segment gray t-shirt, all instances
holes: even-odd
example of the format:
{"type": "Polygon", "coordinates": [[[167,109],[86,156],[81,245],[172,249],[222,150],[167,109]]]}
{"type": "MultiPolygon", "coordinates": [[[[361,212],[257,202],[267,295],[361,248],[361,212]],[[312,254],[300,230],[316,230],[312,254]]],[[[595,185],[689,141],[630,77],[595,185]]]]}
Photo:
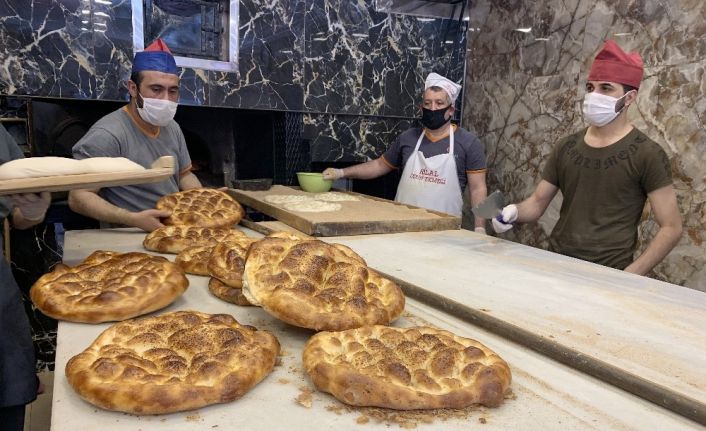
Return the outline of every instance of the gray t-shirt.
{"type": "MultiPolygon", "coordinates": [[[[460,127],[456,127],[454,133],[454,157],[456,162],[457,172],[460,187],[463,191],[467,183],[467,173],[482,172],[486,171],[486,158],[483,145],[474,134],[460,127]]],[[[385,162],[395,169],[402,169],[414,150],[422,129],[417,127],[403,132],[385,152],[382,157],[385,162]]],[[[448,153],[450,140],[449,135],[433,143],[426,134],[419,149],[426,158],[448,153]]]]}
{"type": "MultiPolygon", "coordinates": [[[[0,164],[13,160],[24,158],[24,154],[23,153],[13,138],[0,123],[0,164]]],[[[6,217],[7,217],[11,210],[13,205],[8,197],[0,197],[0,221],[6,217]]]]}
{"type": "Polygon", "coordinates": [[[132,118],[126,106],[107,115],[94,124],[86,134],[73,148],[73,156],[76,160],[92,157],[124,157],[149,169],[158,157],[170,155],[176,159],[176,173],[167,180],[157,183],[153,183],[103,188],[98,194],[113,205],[135,212],[153,208],[160,197],[179,191],[179,179],[181,174],[187,172],[191,167],[191,161],[182,131],[176,122],[172,120],[167,126],[161,128],[155,137],[142,130],[132,118]]]}

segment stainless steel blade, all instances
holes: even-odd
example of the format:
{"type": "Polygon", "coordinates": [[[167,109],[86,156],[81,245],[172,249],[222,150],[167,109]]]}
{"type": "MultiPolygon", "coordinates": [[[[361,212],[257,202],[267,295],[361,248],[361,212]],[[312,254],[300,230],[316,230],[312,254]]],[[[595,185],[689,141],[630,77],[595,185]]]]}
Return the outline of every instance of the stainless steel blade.
{"type": "Polygon", "coordinates": [[[472,212],[473,212],[475,216],[488,219],[494,218],[496,216],[501,213],[503,206],[504,208],[505,201],[504,197],[501,192],[496,190],[492,193],[483,201],[476,206],[472,208],[472,212]]]}

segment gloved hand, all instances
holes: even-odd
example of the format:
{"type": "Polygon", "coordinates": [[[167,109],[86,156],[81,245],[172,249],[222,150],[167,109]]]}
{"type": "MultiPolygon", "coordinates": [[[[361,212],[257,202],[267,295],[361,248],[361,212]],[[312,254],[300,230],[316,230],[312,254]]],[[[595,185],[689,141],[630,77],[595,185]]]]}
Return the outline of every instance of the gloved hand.
{"type": "Polygon", "coordinates": [[[344,173],[343,169],[332,168],[328,168],[323,171],[323,179],[326,180],[337,180],[344,177],[344,173]]]}
{"type": "Polygon", "coordinates": [[[14,204],[25,219],[29,221],[39,221],[43,219],[48,208],[51,202],[51,194],[48,192],[41,192],[40,194],[32,193],[14,194],[10,196],[14,204]]]}
{"type": "Polygon", "coordinates": [[[503,233],[513,228],[512,223],[517,220],[518,216],[518,210],[516,204],[511,204],[504,207],[500,215],[492,219],[493,230],[497,233],[503,233]],[[497,220],[499,219],[503,221],[497,220]]]}

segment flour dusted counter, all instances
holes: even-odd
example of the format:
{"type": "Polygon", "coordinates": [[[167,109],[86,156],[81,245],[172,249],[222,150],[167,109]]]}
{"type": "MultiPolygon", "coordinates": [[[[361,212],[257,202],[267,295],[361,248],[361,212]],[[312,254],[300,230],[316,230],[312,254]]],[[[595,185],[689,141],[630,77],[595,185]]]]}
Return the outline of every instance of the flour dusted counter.
{"type": "MultiPolygon", "coordinates": [[[[512,396],[498,409],[476,407],[461,411],[424,414],[347,407],[328,395],[316,391],[302,370],[301,349],[312,332],[281,323],[258,308],[231,305],[212,297],[206,287],[207,277],[189,276],[190,286],[186,293],[164,311],[191,309],[211,313],[230,313],[240,322],[272,331],[282,343],[282,355],[275,371],[241,399],[231,403],[211,406],[193,411],[161,416],[135,416],[98,409],[80,399],[67,383],[62,371],[68,359],[88,346],[107,325],[89,325],[60,322],[51,429],[72,431],[103,429],[117,430],[272,429],[389,429],[389,425],[415,426],[419,429],[467,429],[478,426],[488,430],[497,429],[692,429],[697,427],[693,422],[594,379],[443,312],[414,300],[408,300],[405,315],[394,325],[401,326],[428,324],[479,340],[500,354],[509,364],[513,372],[512,396]]],[[[65,263],[75,264],[96,249],[120,251],[140,251],[144,233],[131,230],[67,232],[65,247],[65,263]]],[[[353,248],[369,260],[365,246],[359,251],[354,243],[353,248]]],[[[378,262],[369,261],[372,267],[378,266],[378,262]]]]}
{"type": "Polygon", "coordinates": [[[334,240],[355,249],[373,268],[404,281],[407,293],[500,334],[653,401],[706,424],[706,293],[632,274],[465,230],[366,236],[339,237],[334,240]]]}

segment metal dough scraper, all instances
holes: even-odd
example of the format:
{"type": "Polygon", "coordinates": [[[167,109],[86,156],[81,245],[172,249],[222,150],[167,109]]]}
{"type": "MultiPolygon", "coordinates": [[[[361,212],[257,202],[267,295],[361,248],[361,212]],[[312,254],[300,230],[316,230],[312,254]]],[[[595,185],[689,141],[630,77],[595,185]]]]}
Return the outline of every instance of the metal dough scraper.
{"type": "Polygon", "coordinates": [[[505,203],[505,199],[501,192],[496,190],[492,193],[483,201],[471,209],[475,216],[487,219],[491,219],[500,215],[505,203]]]}

